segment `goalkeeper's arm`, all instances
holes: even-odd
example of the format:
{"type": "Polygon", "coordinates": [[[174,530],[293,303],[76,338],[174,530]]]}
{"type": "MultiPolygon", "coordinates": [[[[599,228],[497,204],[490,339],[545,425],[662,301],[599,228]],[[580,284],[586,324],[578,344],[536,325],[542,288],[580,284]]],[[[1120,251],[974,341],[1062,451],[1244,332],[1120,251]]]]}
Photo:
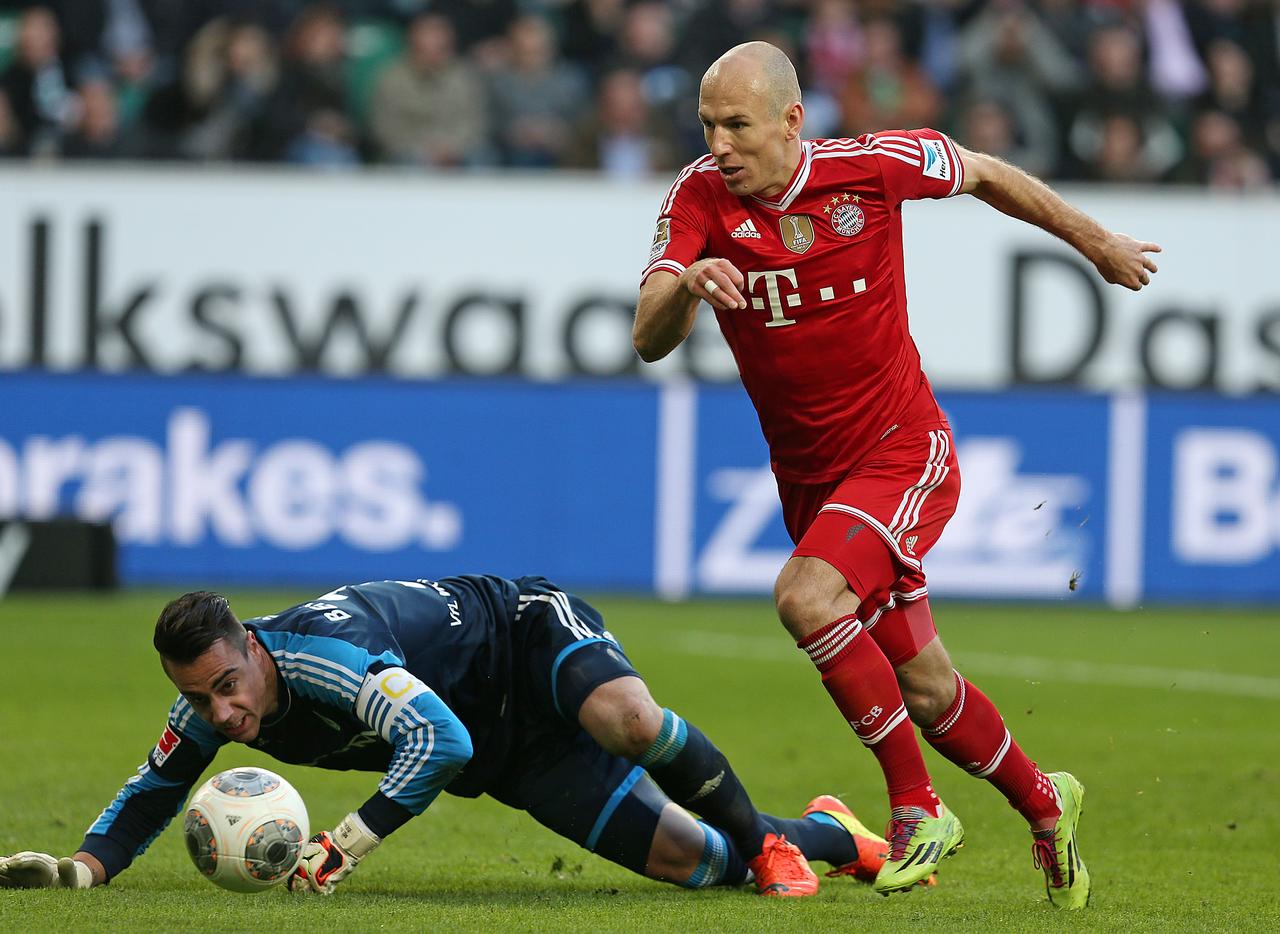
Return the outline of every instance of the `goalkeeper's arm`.
{"type": "MultiPolygon", "coordinates": [[[[173,710],[159,741],[139,768],[90,827],[79,850],[70,858],[26,850],[9,856],[0,855],[0,888],[85,888],[106,883],[142,853],[182,807],[188,792],[213,758],[220,741],[208,730],[209,736],[198,735],[199,724],[180,731],[173,710]]],[[[182,700],[173,709],[180,712],[182,700]]]]}
{"type": "Polygon", "coordinates": [[[302,862],[289,881],[289,888],[328,894],[389,834],[426,809],[471,758],[473,750],[469,734],[457,716],[425,684],[403,668],[395,667],[368,673],[355,702],[355,714],[394,747],[392,761],[376,792],[355,812],[348,815],[333,831],[315,834],[304,849],[302,862]]]}

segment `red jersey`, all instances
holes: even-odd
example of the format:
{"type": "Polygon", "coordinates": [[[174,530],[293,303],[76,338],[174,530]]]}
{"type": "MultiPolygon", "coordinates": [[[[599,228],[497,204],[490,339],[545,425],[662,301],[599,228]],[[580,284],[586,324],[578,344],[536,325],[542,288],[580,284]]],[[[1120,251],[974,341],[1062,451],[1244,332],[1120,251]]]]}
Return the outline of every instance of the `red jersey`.
{"type": "Polygon", "coordinates": [[[963,184],[962,165],[952,140],[933,129],[872,133],[858,139],[804,140],[801,160],[788,187],[773,202],[729,193],[710,154],[682,170],[663,203],[645,278],[658,269],[678,275],[699,258],[721,256],[743,272],[748,309],[716,310],[717,320],[737,363],[744,386],[757,411],[776,476],[791,483],[817,483],[841,478],[897,421],[910,403],[934,405],[908,325],[900,207],[904,200],[955,196],[963,184]]]}

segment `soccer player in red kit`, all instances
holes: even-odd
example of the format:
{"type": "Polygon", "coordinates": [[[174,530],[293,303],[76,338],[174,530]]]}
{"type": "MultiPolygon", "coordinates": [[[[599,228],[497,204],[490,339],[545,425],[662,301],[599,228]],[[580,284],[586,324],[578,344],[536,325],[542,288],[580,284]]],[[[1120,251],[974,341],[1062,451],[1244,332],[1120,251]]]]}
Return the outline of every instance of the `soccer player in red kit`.
{"type": "Polygon", "coordinates": [[[795,551],[778,578],[774,596],[781,621],[814,663],[840,712],[880,763],[889,788],[891,853],[874,884],[881,893],[907,890],[963,842],[962,825],[935,794],[912,723],[941,755],[998,788],[1031,825],[1035,864],[1043,869],[1051,903],[1069,909],[1087,905],[1091,882],[1075,842],[1084,786],[1068,772],[1045,774],[1021,751],[992,702],[954,669],[932,622],[922,561],[956,508],[960,481],[950,428],[935,399],[908,328],[902,241],[902,201],[967,194],[1062,238],[1092,262],[1106,281],[1137,290],[1148,283],[1158,245],[1107,231],[1038,181],[996,158],[968,151],[933,129],[889,130],[853,139],[803,140],[803,109],[794,67],[780,49],[757,41],[733,48],[712,65],[702,80],[698,109],[710,152],[681,171],[664,201],[639,297],[633,338],[645,361],[661,359],[689,335],[700,300],[712,306],[760,419],[795,551]]]}

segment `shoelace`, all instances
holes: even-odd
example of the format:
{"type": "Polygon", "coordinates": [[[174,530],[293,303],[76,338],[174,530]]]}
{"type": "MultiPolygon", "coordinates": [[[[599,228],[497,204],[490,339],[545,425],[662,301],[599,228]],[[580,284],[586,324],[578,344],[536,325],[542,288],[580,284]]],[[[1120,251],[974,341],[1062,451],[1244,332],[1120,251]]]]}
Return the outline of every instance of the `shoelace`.
{"type": "Polygon", "coordinates": [[[1064,884],[1061,866],[1057,858],[1055,842],[1056,834],[1043,838],[1036,838],[1033,842],[1033,862],[1036,869],[1049,869],[1052,887],[1060,887],[1064,884]]]}
{"type": "Polygon", "coordinates": [[[772,844],[765,848],[763,852],[765,866],[772,869],[779,864],[798,869],[802,855],[797,847],[789,844],[785,837],[779,835],[772,844]]]}
{"type": "Polygon", "coordinates": [[[921,817],[891,817],[887,835],[890,846],[889,861],[901,860],[905,855],[906,850],[913,838],[917,827],[921,820],[921,817]]]}

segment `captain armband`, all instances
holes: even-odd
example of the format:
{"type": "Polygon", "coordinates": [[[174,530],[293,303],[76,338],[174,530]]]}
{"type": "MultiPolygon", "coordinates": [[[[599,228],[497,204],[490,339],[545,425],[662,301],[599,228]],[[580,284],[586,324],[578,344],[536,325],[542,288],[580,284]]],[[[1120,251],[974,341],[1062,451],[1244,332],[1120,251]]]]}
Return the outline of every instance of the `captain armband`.
{"type": "Polygon", "coordinates": [[[395,737],[393,726],[406,706],[419,696],[430,691],[426,684],[402,667],[392,667],[368,673],[356,698],[355,713],[359,718],[373,727],[381,737],[394,745],[395,737]]]}

